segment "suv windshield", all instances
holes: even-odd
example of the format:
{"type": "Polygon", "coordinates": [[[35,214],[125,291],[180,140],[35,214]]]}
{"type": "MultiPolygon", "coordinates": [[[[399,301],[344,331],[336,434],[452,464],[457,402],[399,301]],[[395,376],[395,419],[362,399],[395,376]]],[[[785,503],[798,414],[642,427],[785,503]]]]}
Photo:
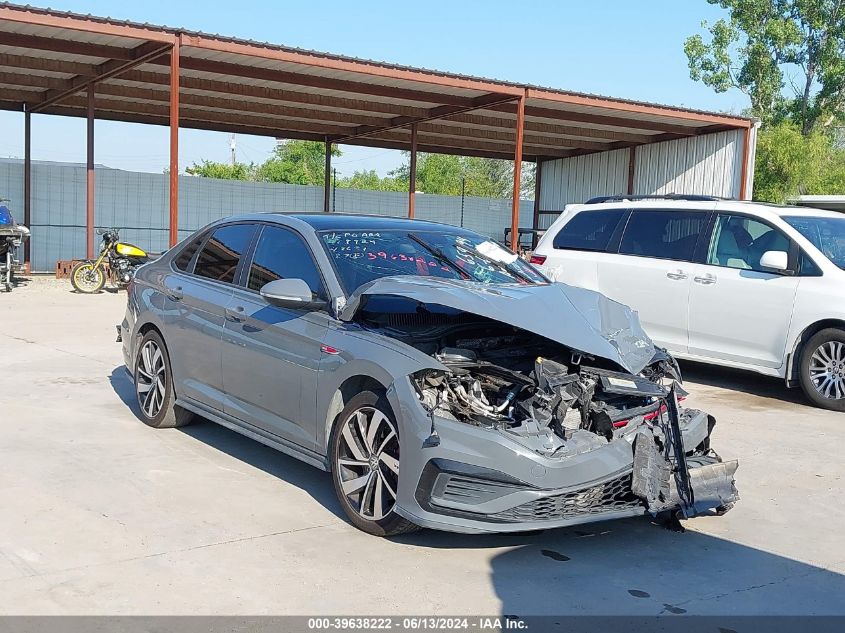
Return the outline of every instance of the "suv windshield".
{"type": "Polygon", "coordinates": [[[424,229],[416,231],[396,230],[348,231],[325,231],[318,234],[334,265],[345,291],[350,294],[362,285],[381,277],[399,275],[414,275],[454,279],[462,279],[491,284],[511,283],[526,284],[549,283],[538,271],[507,249],[485,237],[468,231],[434,231],[424,229]]]}
{"type": "Polygon", "coordinates": [[[845,217],[839,218],[799,216],[786,216],[782,219],[797,230],[838,267],[845,269],[845,217]]]}

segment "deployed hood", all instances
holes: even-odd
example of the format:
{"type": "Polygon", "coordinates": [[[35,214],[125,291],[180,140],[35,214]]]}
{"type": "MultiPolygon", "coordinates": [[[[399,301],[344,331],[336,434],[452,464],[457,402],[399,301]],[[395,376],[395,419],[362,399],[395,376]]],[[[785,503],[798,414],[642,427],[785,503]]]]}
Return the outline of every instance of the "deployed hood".
{"type": "Polygon", "coordinates": [[[362,286],[351,295],[339,316],[343,321],[352,321],[366,297],[380,295],[404,297],[426,304],[441,305],[502,322],[547,338],[582,353],[607,359],[634,374],[638,373],[654,358],[655,350],[652,342],[642,329],[637,314],[629,308],[598,293],[557,282],[546,285],[495,285],[469,281],[413,276],[382,277],[362,286]]]}

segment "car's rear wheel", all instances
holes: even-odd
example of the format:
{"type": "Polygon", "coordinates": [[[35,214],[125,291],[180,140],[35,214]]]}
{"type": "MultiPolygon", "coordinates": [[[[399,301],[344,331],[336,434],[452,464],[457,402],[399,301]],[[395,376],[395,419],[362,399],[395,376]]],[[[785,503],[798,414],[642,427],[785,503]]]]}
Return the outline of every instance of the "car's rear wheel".
{"type": "Polygon", "coordinates": [[[330,444],[330,450],[333,480],[336,493],[345,512],[354,525],[365,532],[380,536],[390,536],[414,531],[417,526],[398,515],[395,511],[400,472],[399,436],[398,427],[391,407],[384,397],[369,391],[364,391],[350,399],[339,415],[333,429],[330,444]]]}
{"type": "Polygon", "coordinates": [[[819,332],[809,339],[802,349],[800,361],[800,383],[805,394],[816,406],[836,411],[845,412],[845,331],[833,327],[819,332]]]}
{"type": "Polygon", "coordinates": [[[137,399],[142,420],[147,424],[155,428],[172,428],[186,425],[192,420],[193,414],[175,405],[175,397],[170,360],[166,347],[160,335],[154,330],[150,330],[141,340],[135,363],[134,379],[137,399]]]}

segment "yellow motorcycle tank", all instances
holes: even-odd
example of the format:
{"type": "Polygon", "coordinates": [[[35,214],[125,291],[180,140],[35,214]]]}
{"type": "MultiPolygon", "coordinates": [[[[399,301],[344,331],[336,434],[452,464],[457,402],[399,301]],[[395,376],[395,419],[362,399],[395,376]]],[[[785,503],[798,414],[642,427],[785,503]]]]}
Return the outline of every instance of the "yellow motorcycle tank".
{"type": "Polygon", "coordinates": [[[125,243],[118,243],[115,248],[118,255],[126,257],[147,257],[147,253],[142,249],[131,244],[125,243]]]}

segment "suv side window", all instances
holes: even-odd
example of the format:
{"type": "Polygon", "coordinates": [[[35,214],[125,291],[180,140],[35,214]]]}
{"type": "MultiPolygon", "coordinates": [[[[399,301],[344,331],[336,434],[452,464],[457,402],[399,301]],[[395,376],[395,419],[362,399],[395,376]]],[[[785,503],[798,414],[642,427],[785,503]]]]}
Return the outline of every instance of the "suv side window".
{"type": "Polygon", "coordinates": [[[194,256],[201,246],[207,235],[207,231],[195,237],[188,245],[187,244],[173,260],[173,265],[179,270],[186,272],[192,272],[189,268],[194,256]]]}
{"type": "Polygon", "coordinates": [[[593,251],[606,251],[613,235],[620,223],[627,213],[627,209],[608,209],[604,210],[590,210],[580,211],[563,226],[553,238],[553,248],[558,249],[593,251]]]}
{"type": "Polygon", "coordinates": [[[320,273],[315,263],[310,250],[302,238],[294,232],[283,227],[266,225],[263,229],[258,241],[248,275],[247,287],[252,290],[258,290],[267,283],[280,279],[295,278],[304,280],[308,285],[315,300],[327,298],[320,273]]]}
{"type": "Polygon", "coordinates": [[[194,274],[217,281],[233,283],[240,259],[250,245],[256,226],[252,224],[234,224],[221,227],[215,230],[198,255],[195,266],[194,274]]]}
{"type": "Polygon", "coordinates": [[[791,240],[779,230],[761,221],[745,216],[721,213],[717,217],[707,256],[707,264],[731,268],[750,270],[761,272],[770,272],[760,266],[760,261],[765,251],[780,251],[791,252],[791,240]]]}
{"type": "Polygon", "coordinates": [[[683,261],[693,261],[696,244],[700,235],[705,228],[708,216],[707,211],[681,210],[634,210],[627,224],[620,244],[619,253],[622,254],[683,261]]]}

